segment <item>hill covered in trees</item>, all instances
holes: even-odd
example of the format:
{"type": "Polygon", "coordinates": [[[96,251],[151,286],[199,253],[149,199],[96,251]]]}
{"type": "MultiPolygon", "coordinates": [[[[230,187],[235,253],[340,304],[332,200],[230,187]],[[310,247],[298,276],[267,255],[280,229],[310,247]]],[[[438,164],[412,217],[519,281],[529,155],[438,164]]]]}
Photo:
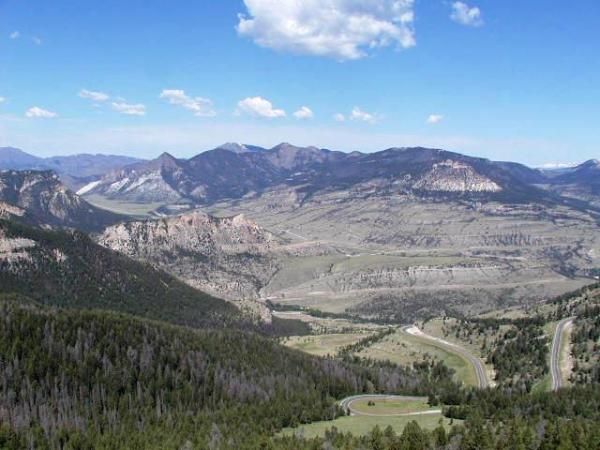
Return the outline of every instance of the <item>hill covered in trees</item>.
{"type": "Polygon", "coordinates": [[[258,318],[243,314],[233,304],[200,291],[147,263],[139,262],[97,244],[83,232],[69,230],[45,230],[6,220],[0,220],[0,293],[20,294],[43,304],[73,308],[95,308],[127,313],[144,317],[197,328],[212,327],[231,327],[278,335],[291,333],[296,334],[305,334],[309,331],[307,326],[299,321],[274,318],[271,324],[261,323],[258,318]]]}
{"type": "Polygon", "coordinates": [[[8,221],[0,221],[0,292],[21,294],[43,304],[76,308],[92,308],[112,310],[194,327],[221,326],[226,323],[241,322],[242,318],[234,305],[201,292],[192,288],[175,278],[146,264],[137,262],[97,245],[86,235],[77,231],[52,231],[33,228],[8,221]]]}
{"type": "Polygon", "coordinates": [[[11,296],[0,299],[0,448],[234,448],[255,449],[267,444],[272,434],[283,427],[333,418],[341,413],[335,399],[361,392],[389,392],[423,394],[455,389],[448,372],[426,365],[406,369],[391,365],[316,358],[282,347],[273,340],[252,333],[218,330],[194,330],[105,311],[88,311],[48,308],[22,298],[11,296]]]}

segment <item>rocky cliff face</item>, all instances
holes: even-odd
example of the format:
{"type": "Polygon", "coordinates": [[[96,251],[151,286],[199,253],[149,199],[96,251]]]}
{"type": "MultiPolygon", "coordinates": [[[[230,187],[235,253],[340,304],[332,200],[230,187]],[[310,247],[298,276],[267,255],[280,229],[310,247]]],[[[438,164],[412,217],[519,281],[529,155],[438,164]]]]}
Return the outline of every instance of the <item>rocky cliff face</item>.
{"type": "Polygon", "coordinates": [[[0,228],[0,262],[4,262],[6,266],[12,268],[13,264],[20,260],[32,261],[28,250],[36,246],[36,244],[34,240],[24,238],[8,236],[4,230],[0,228]]]}
{"type": "Polygon", "coordinates": [[[448,160],[437,164],[418,181],[412,187],[418,190],[445,192],[458,192],[462,193],[469,192],[499,192],[503,190],[497,183],[488,178],[477,173],[472,166],[451,160],[448,160]]]}
{"type": "Polygon", "coordinates": [[[24,217],[26,213],[23,209],[10,204],[4,202],[0,202],[0,219],[16,219],[24,217]]]}
{"type": "Polygon", "coordinates": [[[258,291],[276,271],[277,266],[272,254],[281,242],[273,235],[241,215],[228,218],[217,218],[198,211],[180,216],[162,219],[124,223],[107,228],[97,241],[104,246],[139,260],[149,262],[170,272],[194,287],[234,300],[249,298],[257,298],[258,291]]]}
{"type": "Polygon", "coordinates": [[[60,181],[57,175],[48,171],[9,171],[0,171],[0,201],[4,206],[0,208],[6,214],[23,217],[27,221],[39,225],[61,226],[78,228],[87,231],[96,231],[120,220],[120,216],[95,207],[65,187],[60,181]]]}

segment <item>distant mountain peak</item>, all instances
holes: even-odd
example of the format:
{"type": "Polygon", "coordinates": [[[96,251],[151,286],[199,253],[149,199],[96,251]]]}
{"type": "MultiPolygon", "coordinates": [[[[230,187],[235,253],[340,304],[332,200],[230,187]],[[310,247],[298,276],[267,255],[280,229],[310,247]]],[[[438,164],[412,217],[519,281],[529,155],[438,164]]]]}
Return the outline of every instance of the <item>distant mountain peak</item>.
{"type": "MultiPolygon", "coordinates": [[[[159,168],[161,169],[168,168],[170,169],[179,168],[179,160],[171,154],[167,152],[163,152],[159,157],[149,163],[149,166],[153,168],[159,168]]],[[[141,166],[145,165],[141,162],[141,166]]]]}
{"type": "Polygon", "coordinates": [[[248,151],[248,148],[244,145],[240,143],[230,142],[228,142],[218,147],[218,149],[227,150],[236,153],[244,153],[248,151]]]}
{"type": "Polygon", "coordinates": [[[271,150],[275,152],[284,150],[299,150],[303,147],[296,146],[290,143],[286,142],[283,142],[273,147],[271,150]]]}
{"type": "Polygon", "coordinates": [[[20,149],[13,147],[8,146],[10,147],[0,147],[0,155],[6,154],[10,154],[27,155],[32,156],[20,149]]]}
{"type": "Polygon", "coordinates": [[[43,159],[36,157],[25,152],[20,149],[12,147],[4,147],[0,149],[0,169],[13,169],[38,168],[42,166],[43,159]]]}
{"type": "Polygon", "coordinates": [[[224,150],[229,151],[233,153],[240,154],[251,153],[255,153],[264,151],[265,149],[261,147],[235,142],[229,142],[219,146],[214,150],[224,150]]]}
{"type": "Polygon", "coordinates": [[[318,147],[314,146],[298,146],[288,142],[283,142],[270,149],[273,151],[288,149],[305,150],[318,151],[322,150],[318,147]]]}
{"type": "Polygon", "coordinates": [[[591,159],[581,164],[580,167],[584,168],[599,168],[600,166],[600,160],[596,159],[591,159]]]}
{"type": "Polygon", "coordinates": [[[168,152],[164,152],[156,159],[161,159],[176,160],[176,159],[173,155],[168,152]]]}

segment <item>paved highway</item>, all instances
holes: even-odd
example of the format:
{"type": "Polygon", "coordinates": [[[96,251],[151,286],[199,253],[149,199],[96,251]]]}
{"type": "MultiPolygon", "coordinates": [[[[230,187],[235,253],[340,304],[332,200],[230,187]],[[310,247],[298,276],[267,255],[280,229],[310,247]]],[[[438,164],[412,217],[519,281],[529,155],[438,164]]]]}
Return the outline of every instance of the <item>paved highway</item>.
{"type": "Polygon", "coordinates": [[[550,365],[552,380],[552,390],[555,391],[562,387],[562,378],[560,364],[561,349],[564,336],[565,328],[573,322],[573,318],[567,318],[560,321],[557,325],[552,344],[550,365]]]}
{"type": "Polygon", "coordinates": [[[339,402],[340,407],[350,415],[355,416],[390,417],[414,416],[436,414],[441,414],[443,410],[439,409],[395,414],[376,414],[363,412],[353,409],[352,405],[355,401],[364,400],[379,400],[383,399],[400,401],[404,400],[408,401],[418,399],[418,397],[411,397],[391,395],[382,395],[369,394],[365,395],[359,395],[348,397],[339,402]]]}
{"type": "Polygon", "coordinates": [[[401,331],[426,340],[430,340],[442,344],[457,353],[464,357],[471,363],[475,370],[479,387],[483,389],[489,386],[489,382],[487,376],[485,368],[481,360],[473,355],[465,349],[458,345],[433,336],[428,335],[423,332],[416,326],[404,326],[401,331]]]}

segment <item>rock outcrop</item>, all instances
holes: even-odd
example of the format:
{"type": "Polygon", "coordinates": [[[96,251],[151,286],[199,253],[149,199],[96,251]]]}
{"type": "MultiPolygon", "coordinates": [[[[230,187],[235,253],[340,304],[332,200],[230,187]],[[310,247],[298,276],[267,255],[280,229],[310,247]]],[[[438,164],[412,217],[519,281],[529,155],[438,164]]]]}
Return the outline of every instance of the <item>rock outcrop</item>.
{"type": "Polygon", "coordinates": [[[444,192],[499,192],[503,190],[497,183],[484,176],[477,173],[472,166],[459,162],[448,160],[441,163],[434,164],[433,168],[418,181],[412,187],[418,190],[444,192]]]}
{"type": "Polygon", "coordinates": [[[155,220],[138,221],[119,224],[106,229],[98,239],[99,244],[139,260],[149,262],[177,276],[189,284],[200,289],[232,300],[251,299],[257,298],[259,289],[263,286],[276,270],[277,266],[272,252],[280,243],[276,237],[242,215],[226,218],[217,218],[201,212],[194,212],[178,216],[155,220]]]}
{"type": "Polygon", "coordinates": [[[64,186],[57,175],[49,171],[21,171],[9,170],[0,172],[0,215],[8,215],[21,217],[24,221],[37,225],[57,226],[77,228],[86,231],[97,231],[122,219],[119,215],[94,207],[85,200],[64,186]]]}

